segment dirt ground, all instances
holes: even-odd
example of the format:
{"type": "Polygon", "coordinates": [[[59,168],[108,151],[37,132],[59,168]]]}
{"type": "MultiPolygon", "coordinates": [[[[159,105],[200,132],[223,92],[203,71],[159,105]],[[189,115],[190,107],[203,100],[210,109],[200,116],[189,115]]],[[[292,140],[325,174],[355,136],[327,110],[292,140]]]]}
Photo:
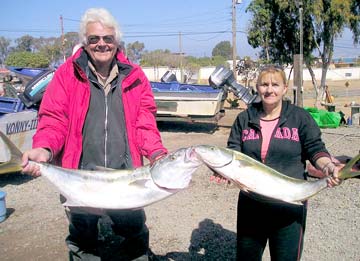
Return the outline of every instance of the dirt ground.
{"type": "MultiPolygon", "coordinates": [[[[236,226],[236,206],[238,190],[228,188],[209,182],[210,172],[204,168],[194,175],[190,187],[167,199],[145,208],[147,216],[147,224],[150,230],[150,247],[160,260],[235,260],[236,226]]],[[[39,260],[67,260],[67,250],[64,240],[67,234],[67,222],[63,208],[59,202],[58,192],[42,177],[35,179],[20,174],[0,175],[0,186],[6,193],[7,219],[0,224],[0,259],[12,261],[39,260]]],[[[333,189],[327,189],[310,200],[303,259],[308,261],[319,260],[360,260],[360,252],[357,245],[360,240],[360,199],[359,195],[360,179],[352,179],[333,189]]],[[[196,144],[212,144],[225,147],[231,125],[241,109],[228,110],[225,117],[220,120],[218,125],[176,122],[160,122],[159,126],[164,144],[170,151],[196,144]]],[[[333,155],[355,156],[360,151],[360,128],[355,126],[332,129],[323,129],[324,141],[333,155]]],[[[116,260],[116,251],[121,239],[111,233],[109,222],[105,217],[100,224],[101,238],[104,260],[116,260]]],[[[345,98],[335,95],[336,110],[347,109],[344,105],[354,100],[360,102],[359,95],[345,98]]],[[[264,260],[269,260],[269,255],[266,250],[264,260]]],[[[340,87],[334,93],[343,92],[340,87]]],[[[355,84],[360,90],[360,81],[355,84]]],[[[312,104],[310,99],[306,99],[306,103],[312,104]]]]}

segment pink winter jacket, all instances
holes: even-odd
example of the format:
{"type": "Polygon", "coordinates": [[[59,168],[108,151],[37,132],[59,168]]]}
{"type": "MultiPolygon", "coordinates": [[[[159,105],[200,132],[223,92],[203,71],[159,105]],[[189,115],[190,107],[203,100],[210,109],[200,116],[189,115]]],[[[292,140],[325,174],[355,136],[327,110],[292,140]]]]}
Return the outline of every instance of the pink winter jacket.
{"type": "MultiPolygon", "coordinates": [[[[74,61],[78,58],[83,49],[80,49],[62,65],[57,69],[53,78],[47,87],[43,97],[39,111],[39,120],[37,130],[33,138],[33,148],[41,147],[50,149],[53,154],[55,161],[65,168],[78,168],[82,151],[82,131],[90,99],[90,88],[89,81],[83,71],[74,61]]],[[[166,148],[162,145],[160,134],[156,125],[156,107],[150,83],[141,69],[138,65],[130,63],[121,52],[117,52],[117,59],[122,63],[130,64],[133,68],[129,74],[122,80],[123,102],[126,128],[131,156],[134,167],[140,167],[143,163],[142,155],[150,159],[167,152],[166,148]]]]}

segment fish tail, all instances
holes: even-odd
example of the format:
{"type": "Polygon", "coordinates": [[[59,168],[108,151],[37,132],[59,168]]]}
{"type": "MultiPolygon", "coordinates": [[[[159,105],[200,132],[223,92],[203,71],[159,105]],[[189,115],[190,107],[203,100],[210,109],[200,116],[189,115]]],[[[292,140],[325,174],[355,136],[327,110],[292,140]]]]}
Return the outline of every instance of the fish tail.
{"type": "Polygon", "coordinates": [[[353,170],[354,165],[360,160],[360,154],[358,154],[358,155],[352,158],[339,172],[339,178],[342,179],[352,178],[356,177],[360,175],[360,171],[358,169],[357,171],[353,170]]]}
{"type": "Polygon", "coordinates": [[[12,173],[13,172],[18,172],[22,170],[21,164],[22,162],[22,153],[16,146],[4,133],[0,131],[0,136],[2,140],[8,149],[10,153],[10,160],[6,162],[1,163],[0,166],[0,174],[12,173]]]}

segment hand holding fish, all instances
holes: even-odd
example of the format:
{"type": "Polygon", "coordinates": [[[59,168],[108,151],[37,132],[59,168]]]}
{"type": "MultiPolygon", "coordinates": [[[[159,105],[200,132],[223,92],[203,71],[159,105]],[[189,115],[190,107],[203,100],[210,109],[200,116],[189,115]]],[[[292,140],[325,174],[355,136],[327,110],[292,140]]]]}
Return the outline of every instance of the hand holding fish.
{"type": "Polygon", "coordinates": [[[318,167],[321,171],[327,178],[327,183],[328,187],[333,187],[337,186],[341,184],[341,181],[338,174],[341,168],[345,166],[346,165],[335,162],[333,160],[326,157],[322,157],[317,160],[316,163],[318,167]]]}
{"type": "Polygon", "coordinates": [[[340,166],[340,168],[334,164],[332,163],[330,164],[333,166],[329,166],[327,170],[326,169],[326,174],[330,177],[327,179],[328,187],[332,187],[340,185],[342,181],[339,178],[338,173],[341,168],[340,166]]]}
{"type": "Polygon", "coordinates": [[[34,177],[37,177],[41,175],[40,168],[38,165],[32,164],[28,161],[31,160],[37,162],[48,162],[51,160],[51,156],[52,156],[50,151],[44,148],[36,148],[25,152],[22,156],[22,165],[21,163],[23,173],[30,175],[34,177]]]}
{"type": "Polygon", "coordinates": [[[150,158],[149,162],[150,160],[150,166],[153,166],[155,162],[159,160],[167,155],[167,153],[161,153],[155,156],[156,157],[150,158]]]}
{"type": "Polygon", "coordinates": [[[217,183],[218,184],[223,184],[230,185],[231,183],[231,181],[223,177],[219,174],[215,172],[210,176],[210,181],[213,182],[213,181],[217,183]]]}

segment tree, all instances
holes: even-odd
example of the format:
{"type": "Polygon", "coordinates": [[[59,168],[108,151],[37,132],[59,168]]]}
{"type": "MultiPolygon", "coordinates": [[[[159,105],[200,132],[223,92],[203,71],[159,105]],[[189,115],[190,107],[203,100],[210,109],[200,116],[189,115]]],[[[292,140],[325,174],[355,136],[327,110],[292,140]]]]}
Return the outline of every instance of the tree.
{"type": "Polygon", "coordinates": [[[360,1],[353,0],[351,5],[350,10],[353,15],[354,16],[350,17],[350,27],[354,34],[354,42],[357,43],[359,42],[360,32],[360,25],[359,21],[360,11],[360,1]]]}
{"type": "Polygon", "coordinates": [[[195,74],[199,72],[200,67],[199,64],[191,62],[185,61],[187,62],[183,65],[185,73],[186,74],[188,78],[187,77],[187,81],[190,81],[195,74]]]}
{"type": "Polygon", "coordinates": [[[10,39],[6,39],[5,37],[1,36],[0,37],[0,64],[3,64],[6,58],[9,53],[9,47],[11,42],[10,39]]]}
{"type": "Polygon", "coordinates": [[[229,41],[221,41],[214,47],[212,51],[212,55],[213,57],[217,56],[221,56],[228,60],[232,58],[232,49],[231,45],[229,41]]]}
{"type": "Polygon", "coordinates": [[[318,95],[317,100],[319,100],[325,90],[326,74],[333,57],[334,45],[334,40],[339,36],[340,36],[346,26],[352,28],[354,35],[354,43],[359,43],[359,32],[358,30],[360,21],[359,12],[359,4],[357,4],[358,8],[353,11],[352,7],[356,5],[357,0],[338,0],[326,1],[318,1],[318,5],[313,6],[313,10],[315,26],[315,37],[322,64],[322,72],[320,89],[316,90],[318,95]],[[353,12],[357,10],[357,14],[353,12]]]}
{"type": "Polygon", "coordinates": [[[29,35],[25,35],[15,40],[15,41],[17,44],[16,51],[22,51],[29,52],[33,52],[35,48],[35,38],[29,35]]]}
{"type": "Polygon", "coordinates": [[[49,65],[50,61],[44,55],[40,53],[22,52],[14,52],[10,54],[9,54],[5,62],[5,64],[9,66],[22,67],[42,68],[46,68],[50,66],[49,65]]]}
{"type": "MultiPolygon", "coordinates": [[[[262,58],[269,63],[287,64],[292,63],[294,54],[298,53],[299,47],[298,20],[299,22],[298,12],[296,6],[292,1],[274,0],[271,1],[257,0],[252,1],[247,10],[253,13],[253,17],[248,32],[248,41],[251,46],[255,48],[260,47],[261,49],[260,58],[262,58]]],[[[304,39],[306,34],[304,33],[304,39]]]]}
{"type": "Polygon", "coordinates": [[[73,49],[75,46],[75,45],[79,43],[79,37],[77,32],[69,32],[64,35],[64,43],[61,43],[61,37],[57,38],[59,39],[59,45],[64,49],[65,57],[69,57],[72,55],[73,49]]]}
{"type": "Polygon", "coordinates": [[[252,61],[250,57],[244,57],[244,58],[240,60],[237,64],[236,68],[237,74],[241,77],[241,81],[245,84],[245,87],[250,87],[250,83],[257,77],[257,73],[258,65],[256,62],[252,61]]]}
{"type": "Polygon", "coordinates": [[[179,55],[172,54],[170,50],[166,49],[167,50],[158,49],[150,52],[149,51],[145,51],[142,56],[141,63],[139,63],[143,66],[151,66],[155,67],[162,66],[167,66],[171,68],[179,67],[180,62],[179,61],[179,55]]]}
{"type": "Polygon", "coordinates": [[[269,6],[269,2],[264,0],[259,0],[257,1],[252,1],[247,10],[253,13],[252,22],[248,31],[248,41],[249,45],[259,47],[257,46],[261,46],[262,48],[260,56],[265,57],[266,61],[270,62],[269,47],[271,28],[271,13],[272,15],[271,9],[269,6]]]}
{"type": "Polygon", "coordinates": [[[218,56],[213,56],[210,61],[211,61],[210,65],[212,66],[223,65],[230,66],[227,63],[228,58],[227,58],[223,56],[217,55],[218,56]]]}
{"type": "Polygon", "coordinates": [[[52,65],[53,66],[57,64],[58,62],[63,60],[61,50],[59,45],[58,44],[54,44],[52,45],[46,45],[41,48],[40,53],[44,54],[45,57],[49,60],[52,65]]]}
{"type": "Polygon", "coordinates": [[[34,38],[34,52],[39,52],[43,54],[49,60],[51,64],[56,64],[59,59],[61,59],[61,50],[59,38],[53,37],[47,38],[42,37],[38,38],[34,38]]]}
{"type": "Polygon", "coordinates": [[[142,54],[145,46],[144,47],[144,43],[141,43],[137,41],[136,42],[128,44],[126,49],[127,57],[132,61],[136,63],[137,63],[140,61],[141,57],[142,54]]]}
{"type": "Polygon", "coordinates": [[[10,50],[7,52],[27,52],[40,53],[45,56],[46,60],[49,60],[52,65],[56,65],[63,62],[64,58],[71,56],[74,46],[79,42],[78,33],[74,32],[69,32],[64,35],[64,41],[62,41],[62,37],[51,37],[47,38],[41,37],[37,38],[27,35],[21,37],[15,40],[16,46],[8,49],[10,50]]]}
{"type": "MultiPolygon", "coordinates": [[[[325,85],[327,71],[333,56],[334,40],[341,35],[345,27],[349,27],[354,33],[354,43],[359,43],[359,25],[360,21],[358,0],[302,0],[303,6],[303,44],[303,51],[304,61],[311,75],[316,93],[316,100],[322,97],[322,93],[325,89],[325,85]],[[314,59],[313,54],[317,49],[322,65],[322,73],[320,86],[318,87],[312,67],[314,59]]],[[[280,63],[292,63],[293,55],[299,53],[299,13],[294,1],[275,0],[270,1],[258,0],[254,0],[249,6],[247,10],[253,13],[253,17],[249,31],[248,43],[255,48],[259,47],[263,50],[260,54],[263,59],[265,54],[268,53],[269,60],[280,63]],[[269,48],[265,52],[264,48],[269,48]],[[255,39],[258,35],[259,40],[255,39]]]]}

